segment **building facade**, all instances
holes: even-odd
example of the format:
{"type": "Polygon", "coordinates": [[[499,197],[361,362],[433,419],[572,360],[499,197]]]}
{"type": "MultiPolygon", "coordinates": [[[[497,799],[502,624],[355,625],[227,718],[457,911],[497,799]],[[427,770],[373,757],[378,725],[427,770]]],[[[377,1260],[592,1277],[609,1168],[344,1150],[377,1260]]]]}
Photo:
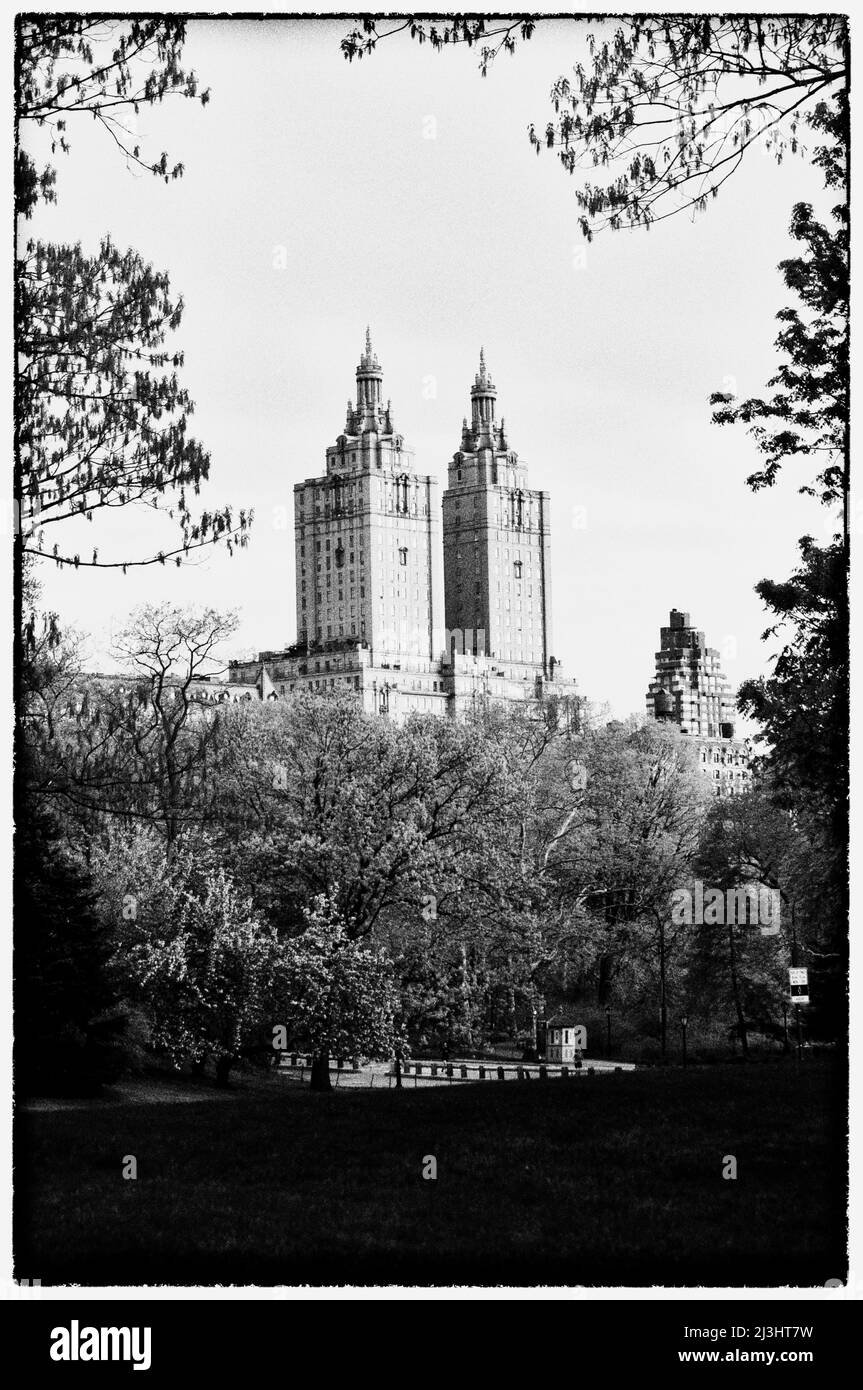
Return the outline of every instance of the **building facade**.
{"type": "Polygon", "coordinates": [[[365,642],[376,654],[398,661],[406,656],[434,662],[443,646],[443,581],[440,542],[440,505],[436,478],[416,473],[413,454],[394,427],[390,402],[382,403],[382,371],[367,332],[366,346],[356,373],[357,401],[348,405],[345,430],[326,451],[326,473],[295,485],[295,536],[298,645],[307,646],[354,638],[365,642]]]}
{"type": "Polygon", "coordinates": [[[751,788],[750,743],[735,738],[734,699],[729,683],[721,670],[719,652],[707,646],[705,635],[691,624],[689,613],[672,609],[668,626],[660,628],[660,649],[655,654],[655,675],[649,686],[646,699],[648,716],[662,722],[673,722],[697,743],[699,765],[705,776],[711,778],[716,796],[740,793],[751,788]]]}
{"type": "Polygon", "coordinates": [[[539,671],[548,676],[551,660],[550,532],[549,493],[528,489],[526,465],[509,446],[504,421],[495,421],[496,391],[481,351],[479,371],[471,390],[472,423],[463,422],[461,447],[449,464],[449,485],[443,496],[443,524],[446,624],[451,633],[465,633],[465,649],[488,655],[518,679],[539,671]]]}
{"type": "Polygon", "coordinates": [[[559,1063],[575,1063],[580,1066],[585,1044],[584,1037],[584,1030],[574,1013],[560,1012],[548,1019],[546,1026],[545,1056],[548,1061],[559,1063]]]}
{"type": "Polygon", "coordinates": [[[504,424],[495,422],[495,390],[482,357],[472,392],[472,427],[463,426],[462,448],[454,457],[442,506],[436,478],[416,472],[413,453],[395,427],[391,403],[383,399],[383,373],[368,332],[356,375],[356,401],[348,401],[344,432],[325,451],[325,471],[294,486],[297,642],[284,650],[261,652],[255,660],[230,662],[229,683],[255,689],[260,699],[285,698],[298,691],[354,690],[367,711],[400,717],[414,711],[462,717],[484,704],[575,695],[575,682],[564,680],[550,649],[550,539],[548,494],[526,489],[526,468],[507,446],[504,424]]]}

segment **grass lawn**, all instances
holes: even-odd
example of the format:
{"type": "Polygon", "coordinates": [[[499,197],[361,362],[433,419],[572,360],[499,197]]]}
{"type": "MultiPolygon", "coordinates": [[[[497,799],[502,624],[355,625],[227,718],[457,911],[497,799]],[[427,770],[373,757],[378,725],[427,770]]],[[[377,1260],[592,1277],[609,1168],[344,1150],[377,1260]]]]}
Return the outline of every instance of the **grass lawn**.
{"type": "Polygon", "coordinates": [[[843,1078],[836,1063],[809,1058],[754,1065],[646,1071],[562,1082],[485,1084],[444,1089],[311,1094],[274,1077],[241,1079],[233,1092],[187,1103],[91,1103],[65,1110],[18,1112],[16,1141],[15,1275],[49,1284],[325,1283],[707,1285],[817,1284],[845,1276],[845,1110],[843,1078]],[[138,1180],[121,1177],[124,1155],[137,1157],[138,1180]],[[437,1158],[437,1180],[421,1177],[426,1154],[437,1158]],[[737,1180],[721,1176],[726,1155],[737,1157],[737,1180]]]}

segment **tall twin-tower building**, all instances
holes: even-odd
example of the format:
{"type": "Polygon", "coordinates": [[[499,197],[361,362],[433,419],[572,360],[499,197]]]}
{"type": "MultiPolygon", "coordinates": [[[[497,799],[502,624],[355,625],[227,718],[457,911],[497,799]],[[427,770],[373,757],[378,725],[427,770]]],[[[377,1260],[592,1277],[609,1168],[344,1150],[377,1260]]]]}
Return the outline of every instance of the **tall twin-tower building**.
{"type": "Polygon", "coordinates": [[[326,450],[326,472],[295,484],[296,643],[282,651],[263,651],[255,662],[231,662],[229,680],[267,700],[302,690],[354,689],[368,710],[399,716],[414,710],[460,716],[481,701],[537,700],[550,693],[574,695],[575,682],[563,679],[551,647],[550,524],[549,493],[528,488],[527,466],[509,445],[504,420],[496,418],[497,393],[482,352],[471,394],[471,417],[463,422],[460,447],[449,464],[448,486],[439,498],[437,478],[416,471],[413,453],[397,429],[390,401],[383,398],[383,372],[368,333],[356,375],[356,400],[348,402],[344,430],[326,450]]]}
{"type": "MultiPolygon", "coordinates": [[[[326,450],[325,472],[295,484],[296,643],[282,650],[262,651],[254,661],[233,661],[228,670],[232,698],[278,699],[300,691],[354,690],[366,710],[398,717],[413,711],[460,717],[481,703],[540,700],[550,694],[575,695],[576,682],[563,678],[552,651],[549,493],[529,488],[526,464],[510,446],[504,419],[497,417],[497,391],[482,353],[470,394],[471,415],[463,419],[460,445],[448,466],[448,485],[439,498],[437,478],[416,471],[413,453],[396,427],[391,402],[383,397],[383,372],[368,333],[356,374],[356,400],[348,400],[344,430],[326,450]]],[[[719,796],[745,791],[751,783],[749,745],[735,738],[733,694],[720,668],[720,657],[684,612],[675,609],[661,631],[654,676],[647,693],[647,716],[675,724],[696,743],[698,762],[719,796]]],[[[229,698],[223,687],[209,698],[229,698]]]]}

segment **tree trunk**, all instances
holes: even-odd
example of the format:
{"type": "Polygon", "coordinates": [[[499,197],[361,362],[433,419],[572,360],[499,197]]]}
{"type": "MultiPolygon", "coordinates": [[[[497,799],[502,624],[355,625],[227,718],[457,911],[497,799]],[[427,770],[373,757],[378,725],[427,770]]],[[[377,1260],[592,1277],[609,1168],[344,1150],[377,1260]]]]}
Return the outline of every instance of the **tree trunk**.
{"type": "Polygon", "coordinates": [[[329,1052],[317,1052],[313,1057],[310,1082],[310,1090],[323,1092],[332,1090],[329,1067],[329,1052]]]}
{"type": "Polygon", "coordinates": [[[746,1020],[740,997],[739,983],[736,965],[736,955],[734,937],[734,925],[729,923],[729,936],[730,966],[732,993],[737,1020],[737,1026],[741,1041],[744,1060],[748,1057],[748,1041],[746,1020]]]}
{"type": "Polygon", "coordinates": [[[509,1032],[512,1039],[516,1038],[518,1031],[518,1022],[515,990],[512,978],[512,960],[510,956],[508,959],[508,978],[507,1001],[507,1010],[509,1018],[509,1032]]]}
{"type": "Polygon", "coordinates": [[[603,954],[599,960],[599,969],[597,995],[597,1001],[600,1007],[605,1007],[610,999],[610,994],[613,977],[614,956],[610,954],[603,954]]]}
{"type": "Polygon", "coordinates": [[[215,1066],[215,1083],[218,1088],[227,1088],[229,1083],[229,1073],[236,1059],[232,1056],[221,1055],[216,1059],[215,1066]]]}
{"type": "Polygon", "coordinates": [[[472,1011],[471,1006],[471,992],[468,965],[468,958],[466,945],[462,943],[460,948],[461,966],[461,983],[460,990],[462,998],[462,1014],[466,1043],[469,1048],[473,1047],[472,1011]]]}
{"type": "Polygon", "coordinates": [[[667,1010],[665,927],[664,921],[659,920],[658,924],[659,938],[660,993],[660,1032],[661,1056],[664,1062],[667,1055],[667,1010]]]}

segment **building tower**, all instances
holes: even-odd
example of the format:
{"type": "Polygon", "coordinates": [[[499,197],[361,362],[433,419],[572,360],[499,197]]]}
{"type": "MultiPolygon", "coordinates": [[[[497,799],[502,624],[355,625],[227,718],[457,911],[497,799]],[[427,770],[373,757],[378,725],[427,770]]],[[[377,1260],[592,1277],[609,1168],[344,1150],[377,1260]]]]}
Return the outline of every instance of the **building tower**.
{"type": "Polygon", "coordinates": [[[351,690],[366,711],[400,719],[415,712],[461,719],[491,704],[555,697],[568,720],[578,686],[564,678],[549,651],[549,555],[548,494],[526,489],[526,468],[508,448],[503,422],[495,423],[495,391],[482,356],[472,395],[472,427],[463,426],[462,448],[450,466],[450,486],[443,499],[448,554],[444,562],[437,480],[415,472],[413,454],[395,428],[390,402],[383,403],[383,373],[368,332],[356,375],[356,400],[348,402],[344,431],[326,450],[326,472],[294,485],[297,642],[229,665],[229,684],[235,694],[267,700],[351,690]],[[448,625],[460,630],[451,643],[444,625],[444,563],[447,567],[446,602],[448,625]]]}
{"type": "Polygon", "coordinates": [[[749,743],[734,739],[734,700],[728,681],[720,668],[719,652],[707,646],[704,632],[698,631],[691,625],[689,613],[672,609],[668,626],[660,628],[660,650],[655,653],[656,669],[647,693],[647,715],[659,721],[677,723],[683,733],[698,741],[698,754],[702,770],[713,782],[716,795],[725,795],[748,790],[751,783],[749,743]]]}
{"type": "Polygon", "coordinates": [[[371,664],[419,658],[427,662],[438,659],[444,647],[438,485],[433,477],[415,474],[413,454],[395,428],[390,402],[382,403],[382,371],[367,329],[365,347],[356,372],[356,404],[349,400],[344,431],[326,451],[326,474],[295,485],[296,590],[298,644],[311,651],[360,642],[369,649],[371,664]]]}
{"type": "Polygon", "coordinates": [[[691,626],[689,613],[672,609],[668,626],[660,629],[661,650],[656,653],[656,673],[647,693],[647,709],[650,716],[660,719],[674,719],[685,733],[705,738],[734,738],[734,705],[729,685],[720,668],[718,650],[707,647],[704,633],[691,626]]]}
{"type": "Polygon", "coordinates": [[[446,626],[459,651],[485,655],[502,668],[510,679],[554,678],[550,628],[550,536],[549,493],[527,488],[527,466],[509,446],[504,420],[496,421],[496,391],[481,349],[479,369],[471,390],[471,422],[463,421],[461,447],[448,466],[448,487],[443,495],[443,528],[446,626]]]}

